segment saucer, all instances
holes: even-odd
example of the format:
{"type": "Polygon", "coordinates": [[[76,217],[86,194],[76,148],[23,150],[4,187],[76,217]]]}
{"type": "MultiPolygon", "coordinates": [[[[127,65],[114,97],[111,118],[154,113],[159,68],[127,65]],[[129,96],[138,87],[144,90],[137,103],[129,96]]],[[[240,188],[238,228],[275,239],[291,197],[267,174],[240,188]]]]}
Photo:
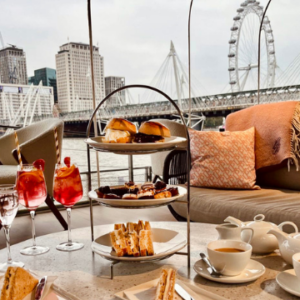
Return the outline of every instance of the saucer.
{"type": "Polygon", "coordinates": [[[286,291],[296,296],[300,297],[300,281],[295,274],[295,273],[294,269],[290,269],[282,272],[277,275],[276,280],[280,287],[286,291]]]}
{"type": "Polygon", "coordinates": [[[230,276],[212,277],[208,271],[209,267],[201,260],[200,260],[195,263],[194,268],[195,269],[196,273],[203,277],[212,281],[223,283],[228,283],[232,284],[249,282],[255,280],[261,276],[265,273],[265,267],[260,263],[254,260],[250,260],[245,269],[242,273],[236,276],[230,276]]]}

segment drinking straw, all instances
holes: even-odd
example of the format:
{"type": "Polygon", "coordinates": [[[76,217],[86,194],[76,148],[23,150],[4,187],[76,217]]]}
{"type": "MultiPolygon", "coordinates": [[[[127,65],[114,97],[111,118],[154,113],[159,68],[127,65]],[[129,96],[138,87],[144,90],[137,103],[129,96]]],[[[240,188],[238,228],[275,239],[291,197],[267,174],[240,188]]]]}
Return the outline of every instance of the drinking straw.
{"type": "Polygon", "coordinates": [[[56,150],[57,164],[60,164],[60,156],[59,145],[58,136],[57,129],[55,126],[54,130],[55,142],[56,150]]]}
{"type": "Polygon", "coordinates": [[[15,142],[17,151],[19,164],[21,168],[22,170],[23,168],[23,164],[21,155],[19,143],[17,133],[18,132],[14,131],[15,138],[15,142]]]}

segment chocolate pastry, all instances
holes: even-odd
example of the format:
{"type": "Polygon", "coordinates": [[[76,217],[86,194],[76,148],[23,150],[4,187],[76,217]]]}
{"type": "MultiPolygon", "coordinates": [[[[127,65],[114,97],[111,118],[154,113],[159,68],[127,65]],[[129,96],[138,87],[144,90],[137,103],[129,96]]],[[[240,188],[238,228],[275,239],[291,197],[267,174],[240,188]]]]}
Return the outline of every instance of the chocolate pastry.
{"type": "Polygon", "coordinates": [[[141,186],[141,190],[153,190],[155,187],[153,183],[145,183],[145,184],[141,186]]]}
{"type": "Polygon", "coordinates": [[[135,183],[132,181],[128,181],[130,182],[126,182],[125,185],[126,187],[130,188],[135,187],[135,183]]]}
{"type": "Polygon", "coordinates": [[[139,200],[148,199],[154,199],[154,196],[142,196],[138,198],[139,200]]]}
{"type": "Polygon", "coordinates": [[[132,193],[123,195],[122,199],[130,199],[137,200],[138,198],[136,194],[130,194],[132,193]]]}
{"type": "Polygon", "coordinates": [[[162,181],[159,181],[155,183],[155,188],[157,192],[165,190],[167,185],[166,184],[166,183],[162,181]]]}
{"type": "Polygon", "coordinates": [[[110,189],[111,193],[115,194],[121,197],[125,194],[129,193],[129,189],[128,188],[124,186],[125,187],[120,187],[112,188],[110,189]]]}
{"type": "Polygon", "coordinates": [[[102,197],[105,199],[121,199],[121,197],[115,194],[109,193],[111,194],[106,194],[102,197]]]}
{"type": "Polygon", "coordinates": [[[137,194],[139,192],[139,188],[135,187],[134,188],[130,189],[132,188],[129,188],[129,193],[132,194],[137,194]]]}
{"type": "Polygon", "coordinates": [[[165,139],[161,136],[153,135],[149,135],[141,133],[138,133],[134,136],[133,141],[135,143],[154,143],[156,142],[165,139]]]}
{"type": "Polygon", "coordinates": [[[171,187],[168,189],[166,190],[169,191],[172,195],[172,197],[179,195],[179,192],[177,187],[171,187]]]}
{"type": "Polygon", "coordinates": [[[97,194],[99,198],[103,198],[104,194],[108,194],[111,193],[110,187],[108,186],[102,186],[104,187],[99,187],[96,191],[97,194]]]}

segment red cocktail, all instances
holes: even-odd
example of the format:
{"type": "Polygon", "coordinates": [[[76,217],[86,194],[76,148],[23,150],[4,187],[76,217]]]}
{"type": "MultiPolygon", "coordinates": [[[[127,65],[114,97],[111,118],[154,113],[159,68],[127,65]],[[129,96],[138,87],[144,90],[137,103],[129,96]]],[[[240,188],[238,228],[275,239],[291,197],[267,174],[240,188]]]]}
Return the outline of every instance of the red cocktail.
{"type": "Polygon", "coordinates": [[[42,204],[45,200],[47,196],[47,193],[43,170],[32,166],[28,166],[24,165],[23,169],[19,169],[17,173],[17,187],[19,198],[19,203],[21,204],[30,210],[34,210],[42,204]]]}
{"type": "Polygon", "coordinates": [[[83,191],[81,179],[78,167],[74,164],[71,165],[70,158],[66,157],[64,160],[65,165],[57,164],[55,169],[53,189],[53,196],[55,200],[59,202],[67,208],[68,226],[68,242],[62,243],[56,247],[57,250],[64,251],[73,251],[78,250],[84,247],[84,244],[76,242],[72,242],[71,235],[71,208],[75,204],[81,199],[83,195],[83,191]]]}
{"type": "Polygon", "coordinates": [[[34,256],[39,255],[45,253],[49,251],[49,247],[39,246],[36,245],[35,235],[35,224],[34,226],[35,210],[47,199],[47,190],[43,171],[45,162],[41,159],[36,161],[31,165],[26,165],[18,166],[16,186],[17,192],[18,192],[19,202],[21,204],[30,210],[30,214],[32,219],[32,228],[33,246],[27,247],[21,250],[20,253],[24,255],[34,256]]]}
{"type": "Polygon", "coordinates": [[[59,202],[67,208],[71,207],[81,199],[83,195],[83,191],[82,186],[81,179],[78,167],[73,164],[72,166],[57,166],[54,177],[54,181],[53,196],[55,200],[59,202]]]}

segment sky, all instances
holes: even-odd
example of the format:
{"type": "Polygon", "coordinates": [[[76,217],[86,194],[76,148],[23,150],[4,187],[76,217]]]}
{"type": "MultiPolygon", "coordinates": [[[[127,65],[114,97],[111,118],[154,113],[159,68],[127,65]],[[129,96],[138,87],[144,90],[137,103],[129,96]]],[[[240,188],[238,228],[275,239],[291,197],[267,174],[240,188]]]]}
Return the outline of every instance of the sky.
{"type": "MultiPolygon", "coordinates": [[[[189,0],[92,0],[93,35],[94,43],[99,45],[100,53],[104,58],[105,76],[124,76],[127,84],[150,84],[168,54],[171,40],[173,41],[178,55],[184,65],[188,65],[187,27],[189,0]]],[[[27,59],[28,76],[33,75],[33,70],[45,67],[55,68],[55,54],[59,51],[59,46],[69,41],[88,43],[87,10],[86,0],[1,0],[1,6],[0,29],[5,43],[15,44],[25,50],[27,59]]],[[[230,0],[194,0],[191,28],[191,47],[192,75],[197,81],[202,94],[211,94],[224,92],[229,81],[228,70],[228,56],[230,33],[230,28],[233,24],[233,18],[242,1],[230,0]]],[[[300,41],[298,37],[300,1],[292,0],[273,0],[267,14],[270,20],[274,34],[277,64],[283,71],[289,64],[300,52],[300,41]]],[[[262,0],[261,5],[265,6],[268,1],[262,0]]]]}

